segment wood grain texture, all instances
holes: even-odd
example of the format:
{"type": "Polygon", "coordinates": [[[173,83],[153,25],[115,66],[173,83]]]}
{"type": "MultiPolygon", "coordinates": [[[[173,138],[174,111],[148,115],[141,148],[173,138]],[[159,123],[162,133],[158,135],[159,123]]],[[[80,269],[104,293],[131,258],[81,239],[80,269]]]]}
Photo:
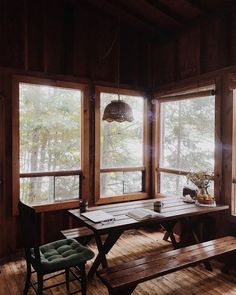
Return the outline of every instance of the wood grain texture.
{"type": "Polygon", "coordinates": [[[236,250],[236,238],[228,236],[223,238],[180,249],[159,254],[158,252],[155,253],[142,259],[138,259],[131,262],[125,263],[112,268],[105,269],[99,272],[98,275],[107,287],[113,289],[126,287],[141,283],[143,282],[187,267],[192,266],[209,258],[213,258],[230,252],[231,253],[236,250]]]}
{"type": "Polygon", "coordinates": [[[196,76],[200,74],[200,45],[199,41],[200,37],[200,30],[199,26],[189,30],[181,34],[179,38],[178,37],[177,54],[177,79],[180,80],[187,78],[187,77],[196,76]]]}
{"type": "MultiPolygon", "coordinates": [[[[1,257],[16,250],[16,246],[20,246],[20,233],[16,218],[12,216],[12,186],[14,179],[12,172],[12,150],[14,143],[12,139],[12,107],[14,103],[12,92],[12,76],[16,74],[71,81],[82,79],[90,82],[91,90],[98,82],[116,88],[116,73],[115,68],[116,60],[115,49],[108,58],[101,63],[97,63],[110,46],[117,22],[115,16],[96,6],[102,6],[101,1],[95,1],[96,5],[92,5],[92,1],[55,1],[34,1],[22,0],[18,1],[8,0],[0,0],[0,6],[0,80],[0,85],[5,97],[4,111],[1,111],[2,135],[1,170],[4,176],[4,190],[0,197],[0,222],[2,230],[1,234],[0,253],[1,257]],[[73,11],[65,14],[65,2],[73,4],[73,11]],[[71,16],[71,22],[67,23],[67,15],[71,16]]],[[[221,17],[221,13],[213,18],[209,17],[202,25],[199,40],[198,34],[194,34],[196,40],[189,34],[183,32],[172,39],[168,33],[165,37],[169,40],[150,40],[145,32],[137,30],[138,17],[122,17],[121,72],[120,82],[130,84],[125,86],[132,88],[147,88],[160,87],[181,78],[188,78],[197,73],[191,72],[183,77],[178,70],[178,65],[185,65],[185,56],[182,50],[186,50],[191,61],[202,74],[212,70],[235,64],[235,7],[230,14],[223,12],[225,16],[221,17]],[[200,66],[196,54],[200,45],[200,66]],[[193,47],[194,56],[190,56],[190,52],[193,47]],[[196,49],[189,43],[192,39],[196,49]],[[178,43],[180,49],[178,53],[178,43]]],[[[222,157],[223,161],[222,169],[223,179],[221,199],[226,202],[230,202],[231,187],[231,151],[232,98],[227,91],[223,91],[221,98],[222,103],[220,109],[222,113],[220,128],[222,132],[220,140],[223,147],[222,157]]],[[[84,193],[90,204],[94,203],[95,131],[94,113],[95,109],[95,92],[92,90],[88,97],[89,111],[88,121],[90,121],[88,142],[89,150],[87,161],[89,161],[88,177],[85,181],[89,187],[84,193]]],[[[173,1],[165,1],[166,6],[174,8],[176,12],[186,19],[190,19],[201,14],[201,6],[211,9],[223,1],[201,1],[196,5],[196,1],[188,2],[181,0],[181,7],[177,7],[173,1]]],[[[67,221],[66,212],[62,211],[63,219],[56,213],[48,211],[46,219],[52,223],[45,241],[49,241],[51,236],[58,236],[57,231],[67,227],[67,221]],[[60,219],[65,223],[58,227],[60,219]]],[[[199,77],[192,76],[193,85],[200,85],[199,77]]],[[[194,31],[199,24],[190,26],[194,31]]],[[[67,208],[77,205],[68,204],[67,208]]],[[[169,91],[174,85],[168,85],[169,91]]],[[[54,210],[52,205],[48,210],[54,210]]],[[[211,77],[216,77],[214,72],[211,77]]],[[[66,208],[62,206],[60,210],[66,208]]],[[[225,72],[220,73],[224,76],[225,72]]]]}
{"type": "MultiPolygon", "coordinates": [[[[145,294],[152,295],[161,295],[165,294],[186,295],[192,294],[207,295],[234,295],[236,291],[236,281],[234,272],[231,274],[222,274],[220,271],[221,265],[215,262],[213,265],[213,272],[206,271],[204,267],[201,265],[176,272],[160,278],[154,279],[144,283],[139,284],[132,295],[141,295],[145,294]]],[[[162,241],[163,233],[149,230],[130,231],[120,238],[116,245],[109,254],[109,262],[113,268],[122,263],[129,263],[131,260],[144,258],[147,254],[151,255],[158,249],[160,253],[164,253],[170,249],[170,243],[162,241]]],[[[25,264],[22,257],[20,255],[9,258],[1,267],[0,282],[1,285],[0,295],[18,295],[22,294],[25,275],[25,264]]],[[[101,282],[99,278],[95,277],[90,281],[88,281],[88,286],[87,295],[108,295],[107,289],[101,282]]],[[[49,295],[55,294],[60,295],[66,294],[66,289],[63,285],[54,289],[46,290],[44,294],[49,295]]],[[[65,278],[58,277],[53,280],[53,283],[61,281],[65,278]]],[[[71,286],[71,291],[76,288],[77,284],[75,281],[71,286]]],[[[93,250],[97,251],[92,241],[89,245],[93,250]]],[[[29,295],[35,294],[31,289],[29,295]]],[[[91,261],[86,267],[89,269],[91,261]]]]}
{"type": "Polygon", "coordinates": [[[87,210],[90,211],[103,210],[111,214],[115,217],[115,221],[111,223],[106,224],[98,223],[94,223],[88,219],[81,215],[78,209],[73,210],[69,210],[70,214],[71,214],[77,218],[86,226],[95,232],[104,233],[108,233],[112,230],[126,230],[130,228],[136,228],[146,224],[159,224],[163,222],[167,222],[173,220],[201,215],[204,216],[205,214],[223,211],[227,210],[230,207],[218,205],[214,208],[208,207],[199,207],[194,204],[189,204],[185,203],[179,198],[166,198],[158,199],[165,203],[160,216],[148,220],[138,221],[125,215],[130,211],[141,208],[149,209],[153,209],[155,200],[146,200],[122,203],[111,205],[107,205],[96,207],[92,207],[87,210]]]}

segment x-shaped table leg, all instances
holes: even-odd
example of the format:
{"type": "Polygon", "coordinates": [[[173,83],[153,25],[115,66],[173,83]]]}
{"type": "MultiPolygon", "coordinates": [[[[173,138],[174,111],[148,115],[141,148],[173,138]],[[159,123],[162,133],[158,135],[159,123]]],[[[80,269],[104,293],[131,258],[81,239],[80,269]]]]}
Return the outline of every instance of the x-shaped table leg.
{"type": "Polygon", "coordinates": [[[97,233],[95,233],[95,238],[98,250],[98,254],[95,260],[88,273],[88,278],[92,278],[95,273],[97,270],[100,264],[102,264],[102,267],[105,268],[108,266],[106,256],[114,245],[121,235],[123,231],[119,231],[117,230],[109,233],[104,243],[102,243],[101,237],[102,236],[97,233]]]}

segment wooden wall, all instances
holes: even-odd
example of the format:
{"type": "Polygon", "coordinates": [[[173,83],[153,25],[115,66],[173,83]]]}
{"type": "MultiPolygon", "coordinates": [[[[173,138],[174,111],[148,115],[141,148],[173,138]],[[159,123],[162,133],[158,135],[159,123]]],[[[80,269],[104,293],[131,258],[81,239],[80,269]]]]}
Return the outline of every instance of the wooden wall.
{"type": "MultiPolygon", "coordinates": [[[[174,36],[152,44],[152,88],[158,90],[168,90],[176,88],[180,88],[192,83],[196,85],[205,79],[216,81],[218,94],[220,97],[220,114],[216,114],[220,119],[220,126],[217,140],[222,147],[222,168],[221,191],[221,202],[230,204],[231,200],[232,170],[232,135],[233,105],[233,97],[232,92],[229,88],[231,78],[231,74],[236,72],[236,7],[230,11],[213,15],[194,24],[174,36]]],[[[228,213],[228,222],[225,230],[231,228],[231,231],[236,232],[236,226],[232,223],[236,223],[235,218],[231,218],[228,213]]]]}
{"type": "MultiPolygon", "coordinates": [[[[3,97],[0,101],[0,178],[1,182],[0,187],[0,257],[12,252],[20,245],[20,232],[17,218],[12,216],[12,196],[11,185],[14,180],[11,176],[12,170],[11,154],[12,148],[11,138],[12,126],[12,80],[13,74],[21,74],[63,80],[84,81],[94,84],[99,81],[115,86],[117,85],[117,42],[110,53],[106,56],[113,42],[118,26],[118,19],[107,15],[89,5],[87,1],[59,0],[41,1],[21,0],[17,1],[11,0],[0,0],[0,93],[3,97]]],[[[148,67],[148,54],[149,42],[136,30],[121,22],[121,38],[120,83],[134,88],[139,87],[143,88],[147,87],[148,67]]],[[[59,238],[59,230],[68,226],[68,219],[65,211],[56,211],[41,214],[39,220],[41,224],[41,235],[44,242],[59,238]]]]}
{"type": "Polygon", "coordinates": [[[170,38],[166,38],[163,41],[154,43],[152,49],[152,72],[153,76],[152,83],[153,87],[157,88],[164,85],[218,70],[236,64],[236,23],[235,19],[236,13],[236,9],[227,13],[215,15],[203,20],[195,25],[190,26],[180,33],[170,38]]]}
{"type": "MultiPolygon", "coordinates": [[[[12,166],[11,157],[12,145],[11,141],[12,123],[12,75],[17,74],[30,75],[55,79],[79,81],[85,80],[92,84],[99,80],[112,86],[116,81],[117,52],[115,47],[107,57],[103,58],[111,45],[117,28],[117,20],[113,17],[107,15],[89,5],[87,0],[53,0],[47,1],[15,0],[0,0],[0,92],[4,98],[0,98],[0,177],[1,182],[0,187],[0,257],[14,251],[20,244],[20,234],[17,218],[12,216],[12,166]]],[[[158,88],[165,85],[191,78],[236,64],[236,9],[225,15],[216,15],[190,27],[179,34],[166,40],[155,42],[151,46],[145,35],[123,23],[121,25],[121,40],[120,79],[121,83],[134,88],[158,88]]],[[[229,192],[229,185],[231,150],[230,124],[232,119],[232,96],[225,94],[222,97],[223,106],[222,111],[223,156],[223,188],[225,197],[229,192]]],[[[59,237],[59,231],[67,226],[68,221],[66,212],[61,211],[43,213],[40,217],[41,227],[41,235],[44,241],[49,241],[59,237]]],[[[226,90],[228,82],[222,82],[226,90]]],[[[222,73],[221,80],[224,78],[222,73]]]]}

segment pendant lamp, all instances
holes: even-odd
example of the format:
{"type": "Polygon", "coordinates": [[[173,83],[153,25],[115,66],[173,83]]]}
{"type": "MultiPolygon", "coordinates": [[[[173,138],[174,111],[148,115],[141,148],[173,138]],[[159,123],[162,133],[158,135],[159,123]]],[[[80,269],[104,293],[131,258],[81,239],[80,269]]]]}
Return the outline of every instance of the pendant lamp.
{"type": "Polygon", "coordinates": [[[117,79],[118,99],[116,100],[112,100],[105,108],[104,113],[102,119],[108,122],[112,122],[115,121],[120,123],[125,121],[132,122],[134,119],[132,110],[129,104],[124,101],[124,100],[120,99],[120,24],[119,22],[118,35],[118,48],[117,69],[117,79]]]}

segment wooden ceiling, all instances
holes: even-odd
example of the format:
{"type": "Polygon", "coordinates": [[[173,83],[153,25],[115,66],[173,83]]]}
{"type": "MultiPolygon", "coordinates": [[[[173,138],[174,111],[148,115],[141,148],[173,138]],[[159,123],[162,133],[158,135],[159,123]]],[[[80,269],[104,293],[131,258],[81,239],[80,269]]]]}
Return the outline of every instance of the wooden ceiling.
{"type": "Polygon", "coordinates": [[[225,10],[229,10],[235,0],[84,0],[84,1],[105,12],[113,16],[120,18],[122,22],[131,25],[139,30],[144,32],[151,36],[163,36],[164,34],[179,30],[187,26],[201,18],[206,18],[211,15],[225,10]]]}

